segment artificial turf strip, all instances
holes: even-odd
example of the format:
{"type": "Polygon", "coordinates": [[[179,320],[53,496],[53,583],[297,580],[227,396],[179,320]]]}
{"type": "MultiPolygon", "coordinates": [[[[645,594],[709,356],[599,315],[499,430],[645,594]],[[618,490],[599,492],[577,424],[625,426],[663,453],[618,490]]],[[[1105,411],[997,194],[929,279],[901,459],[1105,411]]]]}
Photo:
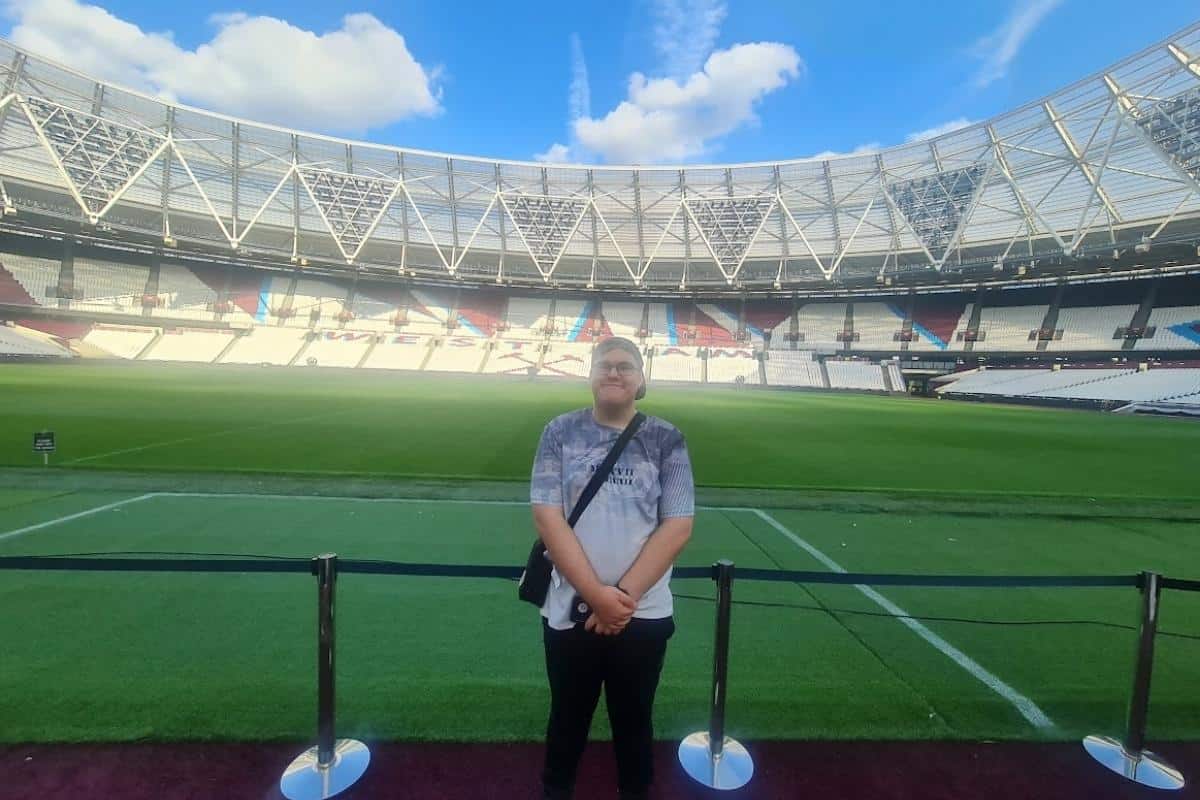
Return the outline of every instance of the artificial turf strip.
{"type": "MultiPolygon", "coordinates": [[[[41,461],[30,452],[31,433],[46,428],[58,433],[59,450],[51,463],[78,468],[308,474],[329,476],[442,477],[526,480],[538,435],[549,417],[589,402],[582,381],[541,382],[374,372],[134,363],[121,365],[6,365],[0,368],[0,392],[7,404],[0,425],[0,465],[35,465],[41,461]]],[[[1194,498],[1200,428],[1177,420],[863,395],[654,386],[643,407],[676,423],[687,436],[698,483],[707,486],[909,490],[989,494],[1036,493],[1082,497],[1194,498]]]]}
{"type": "MultiPolygon", "coordinates": [[[[9,572],[0,574],[0,639],[8,643],[0,684],[0,741],[87,741],[308,738],[313,728],[315,587],[309,576],[80,574],[9,572]]],[[[851,587],[802,587],[744,582],[735,587],[735,599],[786,606],[737,605],[731,658],[730,731],[741,738],[1062,738],[1120,730],[1132,659],[1132,632],[1092,627],[1010,628],[929,622],[930,626],[1039,704],[1059,725],[1053,732],[1035,732],[1010,706],[894,620],[788,608],[820,602],[839,609],[878,611],[851,587]]],[[[348,736],[411,740],[537,740],[543,731],[546,700],[536,619],[507,582],[347,575],[339,583],[338,630],[339,729],[348,736]]],[[[156,550],[297,556],[335,549],[343,557],[508,564],[529,544],[528,514],[521,506],[253,498],[158,497],[0,541],[0,554],[156,550]]],[[[1127,572],[1148,566],[1181,575],[1200,575],[1192,525],[1147,521],[975,518],[957,516],[773,511],[778,520],[851,569],[945,572],[1127,572]]],[[[1011,619],[1058,617],[1133,622],[1134,590],[907,590],[889,586],[883,593],[913,613],[1011,619]]],[[[675,738],[703,726],[711,669],[712,603],[682,598],[677,601],[678,634],[672,644],[657,710],[658,736],[675,738]]],[[[702,511],[684,563],[703,565],[725,556],[744,566],[821,567],[750,511],[702,511]]],[[[1198,641],[1160,640],[1151,713],[1151,737],[1182,740],[1200,736],[1193,684],[1198,641]]],[[[1167,593],[1162,627],[1200,634],[1200,614],[1194,596],[1167,593]]],[[[60,496],[41,504],[42,520],[78,510],[78,500],[60,496]]],[[[678,594],[711,597],[709,581],[676,581],[678,594]]],[[[0,532],[14,528],[12,512],[0,509],[0,532]]]]}

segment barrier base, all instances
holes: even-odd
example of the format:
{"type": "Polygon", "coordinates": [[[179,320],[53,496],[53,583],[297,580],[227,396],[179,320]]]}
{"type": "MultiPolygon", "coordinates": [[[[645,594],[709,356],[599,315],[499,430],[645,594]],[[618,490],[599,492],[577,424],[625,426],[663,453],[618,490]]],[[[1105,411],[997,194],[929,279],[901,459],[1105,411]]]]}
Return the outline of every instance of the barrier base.
{"type": "Polygon", "coordinates": [[[284,773],[280,781],[280,792],[289,800],[323,800],[334,796],[353,785],[364,773],[369,763],[370,754],[366,745],[356,740],[340,739],[335,742],[333,762],[322,769],[318,764],[318,750],[316,746],[308,749],[294,760],[284,773]]]}
{"type": "Polygon", "coordinates": [[[1094,759],[1107,768],[1134,782],[1153,788],[1175,790],[1183,789],[1185,783],[1182,773],[1167,763],[1162,757],[1148,751],[1128,752],[1120,741],[1112,737],[1091,735],[1083,739],[1083,746],[1094,759]]]}
{"type": "Polygon", "coordinates": [[[694,780],[707,787],[720,790],[731,790],[740,788],[751,780],[754,770],[753,759],[743,745],[728,737],[724,737],[721,755],[713,756],[710,747],[710,737],[707,731],[692,733],[681,742],[678,752],[679,761],[685,772],[694,780]]]}

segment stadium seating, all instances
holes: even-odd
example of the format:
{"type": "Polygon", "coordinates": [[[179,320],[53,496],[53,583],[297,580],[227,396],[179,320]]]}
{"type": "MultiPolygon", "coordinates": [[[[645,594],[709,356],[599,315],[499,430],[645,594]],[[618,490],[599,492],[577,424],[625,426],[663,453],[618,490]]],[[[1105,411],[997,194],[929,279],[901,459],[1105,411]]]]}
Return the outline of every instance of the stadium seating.
{"type": "Polygon", "coordinates": [[[1147,325],[1155,328],[1154,337],[1139,339],[1134,348],[1139,350],[1156,349],[1200,349],[1200,306],[1181,306],[1152,309],[1147,325]]]}
{"type": "Polygon", "coordinates": [[[105,313],[140,314],[143,308],[142,301],[149,277],[149,268],[141,265],[130,265],[77,257],[73,263],[74,284],[74,297],[71,303],[71,309],[105,313]]]}
{"type": "Polygon", "coordinates": [[[10,284],[8,290],[13,299],[4,301],[23,305],[27,304],[38,305],[46,304],[49,297],[49,305],[57,305],[57,301],[53,296],[59,281],[60,261],[13,254],[4,254],[2,260],[4,271],[12,277],[23,291],[28,300],[22,297],[10,284]]]}
{"type": "Polygon", "coordinates": [[[425,367],[425,371],[472,373],[478,372],[486,352],[487,340],[479,337],[463,336],[443,337],[433,349],[425,367]]]}
{"type": "Polygon", "coordinates": [[[1039,390],[1038,396],[1077,399],[1132,402],[1139,401],[1157,401],[1200,392],[1200,369],[1184,369],[1161,368],[1142,371],[1127,371],[1103,370],[1112,373],[1109,379],[1075,384],[1068,387],[1039,390]]]}
{"type": "Polygon", "coordinates": [[[811,351],[770,350],[764,363],[767,384],[777,386],[808,387],[821,388],[825,386],[819,362],[813,359],[811,351]]]}
{"type": "Polygon", "coordinates": [[[707,382],[711,384],[731,383],[757,385],[761,383],[759,362],[749,347],[741,348],[730,347],[728,348],[712,348],[708,349],[707,372],[707,382]]]}
{"type": "Polygon", "coordinates": [[[158,336],[159,330],[154,328],[97,324],[83,338],[83,342],[122,359],[135,359],[158,336]]]}
{"type": "MultiPolygon", "coordinates": [[[[696,322],[698,333],[697,343],[715,345],[730,343],[738,343],[739,315],[734,311],[722,305],[701,303],[696,305],[697,313],[696,322]]],[[[750,343],[751,336],[748,331],[741,343],[744,347],[750,343]]],[[[757,338],[761,340],[761,334],[757,338]]]]}
{"type": "Polygon", "coordinates": [[[601,304],[604,319],[613,335],[636,340],[640,337],[642,329],[644,303],[638,302],[605,301],[601,304]]]}
{"type": "Polygon", "coordinates": [[[283,321],[285,326],[307,328],[314,326],[314,316],[320,327],[328,327],[336,325],[341,314],[346,311],[345,302],[348,290],[347,285],[324,281],[301,278],[296,280],[290,308],[292,313],[283,321]]]}
{"type": "Polygon", "coordinates": [[[543,338],[547,329],[550,325],[550,298],[513,297],[509,300],[506,324],[508,329],[503,334],[505,338],[530,341],[543,338]]]}
{"type": "Polygon", "coordinates": [[[378,334],[364,331],[336,330],[315,331],[314,336],[294,364],[301,366],[325,366],[349,368],[355,367],[360,363],[378,334]]]}
{"type": "MultiPolygon", "coordinates": [[[[218,297],[217,289],[212,285],[201,278],[194,270],[174,264],[163,264],[160,268],[158,287],[158,294],[161,304],[155,311],[157,316],[179,319],[190,319],[210,321],[214,319],[213,307],[218,297]]],[[[217,277],[214,273],[211,277],[215,282],[217,277]]]]}
{"type": "Polygon", "coordinates": [[[839,350],[842,346],[838,338],[844,327],[846,311],[846,303],[809,303],[801,306],[797,311],[798,333],[802,336],[800,346],[806,349],[825,351],[839,350]]]}
{"type": "Polygon", "coordinates": [[[574,299],[559,299],[555,302],[553,319],[550,324],[551,338],[563,341],[590,341],[591,332],[593,325],[591,319],[595,314],[598,303],[574,299]]]}
{"type": "Polygon", "coordinates": [[[671,321],[673,317],[672,307],[666,304],[658,303],[647,303],[647,343],[667,345],[671,343],[680,344],[676,332],[672,330],[671,321]]]}
{"type": "Polygon", "coordinates": [[[497,340],[481,371],[486,374],[500,374],[529,375],[531,368],[536,368],[542,354],[540,349],[544,342],[536,341],[497,340]]]}
{"type": "Polygon", "coordinates": [[[593,343],[571,343],[555,341],[548,344],[544,355],[543,362],[538,371],[538,376],[569,377],[581,378],[589,375],[593,343]]]}
{"type": "Polygon", "coordinates": [[[884,367],[889,377],[893,391],[907,393],[907,385],[899,365],[894,362],[887,362],[884,367]]]}
{"type": "Polygon", "coordinates": [[[895,334],[901,330],[905,315],[903,309],[894,304],[868,302],[864,303],[855,302],[853,309],[853,329],[856,335],[853,349],[866,350],[880,350],[896,348],[895,334]]]}
{"type": "Polygon", "coordinates": [[[750,301],[745,302],[744,309],[745,326],[753,341],[763,339],[765,333],[771,333],[773,347],[775,339],[786,340],[786,335],[790,329],[790,320],[792,305],[790,301],[750,301]]]}
{"type": "Polygon", "coordinates": [[[435,335],[446,333],[452,299],[448,293],[423,290],[415,290],[411,292],[413,303],[407,308],[408,320],[404,330],[409,333],[435,335]]]}
{"type": "Polygon", "coordinates": [[[830,359],[825,362],[831,388],[854,389],[876,391],[885,391],[882,368],[877,364],[860,361],[843,361],[830,359]]]}
{"type": "Polygon", "coordinates": [[[964,344],[959,335],[968,327],[975,303],[965,301],[963,296],[956,294],[920,295],[915,296],[911,320],[913,337],[909,343],[909,350],[926,350],[949,351],[962,350],[964,344]]]}
{"type": "Polygon", "coordinates": [[[659,345],[655,347],[651,360],[649,379],[654,382],[690,382],[697,383],[702,381],[704,364],[699,355],[699,348],[687,346],[659,345]]]}
{"type": "Polygon", "coordinates": [[[1004,351],[1022,351],[1035,349],[1035,344],[1029,337],[1032,330],[1040,329],[1049,306],[1045,305],[1003,307],[989,307],[985,305],[981,311],[979,330],[982,335],[982,341],[976,345],[976,350],[1004,351]]]}
{"type": "Polygon", "coordinates": [[[1129,370],[1109,369],[1066,369],[1062,370],[1040,370],[1032,374],[1006,382],[998,387],[1002,395],[1016,397],[1037,395],[1056,391],[1082,384],[1091,384],[1095,382],[1109,379],[1129,372],[1129,370]]]}
{"type": "Polygon", "coordinates": [[[347,304],[347,309],[353,317],[353,327],[357,330],[385,332],[395,332],[397,328],[397,317],[401,315],[400,309],[407,307],[411,302],[408,292],[400,287],[387,284],[361,283],[357,286],[353,299],[347,304]]]}
{"type": "Polygon", "coordinates": [[[68,357],[72,355],[69,351],[55,343],[48,337],[38,337],[34,331],[23,331],[9,325],[0,325],[0,355],[9,356],[68,357]]]}
{"type": "Polygon", "coordinates": [[[361,367],[367,368],[401,370],[420,370],[426,358],[432,338],[408,333],[388,334],[376,345],[361,367]]]}
{"type": "Polygon", "coordinates": [[[457,322],[454,333],[459,336],[474,336],[486,338],[490,337],[498,331],[502,325],[507,309],[507,296],[497,292],[475,292],[463,291],[460,297],[457,313],[457,322]]]}
{"type": "Polygon", "coordinates": [[[940,393],[987,394],[1004,394],[1003,385],[1015,381],[1035,375],[1040,375],[1050,371],[1045,369],[985,369],[967,373],[936,390],[940,393]]]}
{"type": "Polygon", "coordinates": [[[1120,328],[1127,328],[1138,305],[1113,305],[1100,307],[1060,308],[1055,328],[1062,330],[1062,337],[1048,343],[1047,350],[1056,351],[1085,350],[1111,350],[1120,349],[1123,339],[1114,339],[1114,333],[1120,328]]]}
{"type": "Polygon", "coordinates": [[[172,361],[212,363],[234,339],[234,333],[227,331],[195,329],[166,329],[162,336],[141,359],[148,361],[172,361]]]}
{"type": "Polygon", "coordinates": [[[253,328],[248,335],[239,337],[221,359],[220,363],[235,364],[258,364],[287,365],[296,356],[305,343],[305,331],[289,328],[261,326],[253,328]]]}

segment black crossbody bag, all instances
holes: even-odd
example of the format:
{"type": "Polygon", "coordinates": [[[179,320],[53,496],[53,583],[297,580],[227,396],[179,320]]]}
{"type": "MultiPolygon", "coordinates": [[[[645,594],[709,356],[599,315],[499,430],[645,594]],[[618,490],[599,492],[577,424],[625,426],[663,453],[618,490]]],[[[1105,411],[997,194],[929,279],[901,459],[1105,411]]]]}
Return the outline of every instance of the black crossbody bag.
{"type": "MultiPolygon", "coordinates": [[[[576,503],[567,520],[568,525],[573,529],[582,514],[608,477],[622,452],[645,420],[645,415],[639,411],[621,433],[604,460],[592,476],[576,503]]],[[[551,581],[552,564],[544,544],[539,537],[534,543],[518,585],[518,598],[541,608],[545,601],[551,581]]]]}

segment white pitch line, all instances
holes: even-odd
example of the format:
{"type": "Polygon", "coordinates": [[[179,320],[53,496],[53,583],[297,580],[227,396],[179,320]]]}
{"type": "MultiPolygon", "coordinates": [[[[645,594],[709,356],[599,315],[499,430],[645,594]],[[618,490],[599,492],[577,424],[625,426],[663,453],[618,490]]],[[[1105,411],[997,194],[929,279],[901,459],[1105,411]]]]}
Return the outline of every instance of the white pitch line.
{"type": "MultiPolygon", "coordinates": [[[[1044,730],[1053,728],[1055,723],[1031,700],[1017,691],[960,650],[932,631],[897,605],[869,586],[855,583],[855,588],[977,679],[1012,704],[1025,719],[1036,728],[1044,730]]],[[[795,534],[767,513],[759,509],[749,509],[754,513],[833,572],[846,573],[846,569],[812,545],[795,534]]]]}
{"type": "Polygon", "coordinates": [[[151,443],[68,460],[65,464],[80,463],[107,458],[113,456],[163,447],[195,441],[214,438],[266,428],[312,421],[352,412],[344,411],[342,412],[330,412],[304,417],[264,423],[238,428],[234,428],[191,436],[151,443]]]}
{"type": "Polygon", "coordinates": [[[0,540],[11,538],[30,532],[77,519],[132,503],[151,498],[155,495],[147,493],[136,497],[130,498],[50,520],[10,531],[0,534],[0,540]]]}

